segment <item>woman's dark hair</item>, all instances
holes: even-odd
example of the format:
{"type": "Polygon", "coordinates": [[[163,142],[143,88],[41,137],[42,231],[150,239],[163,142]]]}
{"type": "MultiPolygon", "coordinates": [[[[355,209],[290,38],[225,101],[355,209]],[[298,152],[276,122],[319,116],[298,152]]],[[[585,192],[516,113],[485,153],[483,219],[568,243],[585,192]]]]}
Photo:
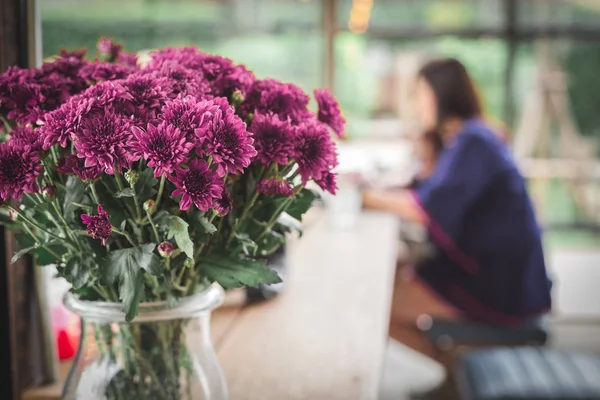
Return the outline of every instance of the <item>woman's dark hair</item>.
{"type": "Polygon", "coordinates": [[[476,88],[465,67],[456,59],[449,58],[432,61],[424,65],[419,71],[418,76],[422,78],[430,85],[437,99],[437,122],[439,127],[442,124],[449,118],[453,118],[468,119],[481,116],[483,112],[476,88]]]}

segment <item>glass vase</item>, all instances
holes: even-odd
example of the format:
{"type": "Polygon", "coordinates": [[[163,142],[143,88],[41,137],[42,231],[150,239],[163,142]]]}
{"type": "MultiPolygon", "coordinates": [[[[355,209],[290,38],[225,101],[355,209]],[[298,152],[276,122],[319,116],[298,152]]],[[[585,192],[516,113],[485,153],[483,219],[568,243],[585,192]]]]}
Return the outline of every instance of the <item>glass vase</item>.
{"type": "Polygon", "coordinates": [[[140,304],[139,313],[132,322],[126,322],[121,303],[83,301],[70,294],[65,297],[65,305],[81,317],[82,335],[79,349],[65,384],[62,395],[63,400],[221,400],[228,398],[225,380],[213,348],[210,336],[210,320],[212,310],[222,304],[225,295],[221,287],[213,285],[203,292],[180,300],[174,305],[161,302],[140,304]]]}

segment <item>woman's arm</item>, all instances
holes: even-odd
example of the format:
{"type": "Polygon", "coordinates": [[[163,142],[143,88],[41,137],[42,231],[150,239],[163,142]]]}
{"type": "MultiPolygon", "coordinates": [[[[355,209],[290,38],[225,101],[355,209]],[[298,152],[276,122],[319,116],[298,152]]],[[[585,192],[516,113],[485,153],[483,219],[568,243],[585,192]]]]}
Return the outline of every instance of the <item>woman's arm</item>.
{"type": "Polygon", "coordinates": [[[415,223],[424,224],[427,222],[424,214],[420,208],[415,202],[412,194],[408,190],[394,191],[373,190],[368,190],[363,193],[363,205],[367,208],[377,209],[391,212],[407,220],[415,223]]]}

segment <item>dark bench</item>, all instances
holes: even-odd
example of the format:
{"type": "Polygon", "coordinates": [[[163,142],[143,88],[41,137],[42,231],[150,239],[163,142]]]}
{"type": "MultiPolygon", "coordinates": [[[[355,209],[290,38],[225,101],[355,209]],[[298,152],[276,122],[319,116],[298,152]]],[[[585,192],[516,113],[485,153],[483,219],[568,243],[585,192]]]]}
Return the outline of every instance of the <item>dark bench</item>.
{"type": "Polygon", "coordinates": [[[588,354],[536,347],[517,347],[515,348],[499,348],[475,350],[464,354],[458,358],[455,370],[455,378],[461,398],[467,400],[600,400],[600,357],[588,354]]]}
{"type": "Polygon", "coordinates": [[[535,318],[520,326],[512,328],[499,327],[475,322],[434,319],[425,315],[417,318],[417,326],[437,348],[443,351],[462,346],[470,346],[474,347],[489,346],[544,345],[548,338],[546,317],[535,318]]]}

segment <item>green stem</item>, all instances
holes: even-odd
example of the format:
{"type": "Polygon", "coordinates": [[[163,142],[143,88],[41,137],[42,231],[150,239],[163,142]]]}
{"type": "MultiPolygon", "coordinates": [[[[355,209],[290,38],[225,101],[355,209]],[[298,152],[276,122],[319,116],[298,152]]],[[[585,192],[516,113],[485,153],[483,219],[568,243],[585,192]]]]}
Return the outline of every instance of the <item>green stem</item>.
{"type": "Polygon", "coordinates": [[[107,290],[103,289],[105,288],[98,284],[95,285],[91,287],[94,289],[102,298],[103,296],[103,300],[108,301],[113,301],[113,300],[107,290]]]}
{"type": "Polygon", "coordinates": [[[133,197],[137,221],[141,223],[142,219],[142,215],[138,196],[135,189],[135,184],[130,182],[130,186],[133,192],[133,197]]]}
{"type": "Polygon", "coordinates": [[[159,188],[156,198],[155,205],[155,209],[158,209],[163,192],[165,184],[166,179],[166,175],[164,174],[163,174],[160,181],[159,188]]]}
{"type": "Polygon", "coordinates": [[[49,149],[51,150],[51,154],[53,158],[53,160],[55,164],[58,163],[58,159],[59,159],[55,146],[53,146],[49,149]]]}
{"type": "Polygon", "coordinates": [[[157,245],[161,243],[160,238],[157,229],[154,223],[153,222],[151,215],[148,211],[146,211],[147,217],[152,228],[157,244],[157,245]]]}
{"type": "MultiPolygon", "coordinates": [[[[34,241],[38,243],[39,239],[27,225],[23,225],[23,227],[27,233],[31,236],[34,241]]],[[[55,257],[58,262],[61,258],[59,255],[52,250],[45,244],[41,246],[43,248],[53,256],[55,257]]]]}
{"type": "Polygon", "coordinates": [[[297,169],[289,178],[286,179],[292,181],[298,176],[299,172],[297,169]]]}
{"type": "Polygon", "coordinates": [[[11,209],[18,215],[21,219],[40,231],[45,233],[50,236],[65,242],[67,244],[74,250],[78,250],[74,248],[73,245],[68,238],[65,238],[58,235],[45,229],[35,222],[31,220],[17,209],[10,205],[6,205],[11,209]]]}
{"type": "Polygon", "coordinates": [[[93,200],[97,203],[95,204],[100,204],[99,197],[97,193],[95,183],[90,181],[89,186],[91,190],[93,200]]]}
{"type": "Polygon", "coordinates": [[[248,214],[254,205],[259,196],[258,190],[257,192],[256,190],[253,196],[244,209],[242,214],[236,225],[232,230],[226,243],[226,247],[228,247],[235,236],[237,230],[242,224],[246,218],[247,218],[248,214]]]}
{"type": "Polygon", "coordinates": [[[12,128],[8,121],[4,116],[0,115],[0,119],[3,123],[8,132],[8,133],[12,132],[12,128]]]}
{"type": "Polygon", "coordinates": [[[112,231],[125,237],[129,242],[132,246],[136,247],[136,245],[133,241],[128,233],[120,230],[116,228],[113,225],[112,230],[112,231]]]}
{"type": "Polygon", "coordinates": [[[266,235],[277,221],[280,215],[289,205],[293,200],[292,196],[284,201],[280,205],[273,214],[267,224],[262,231],[258,236],[254,242],[259,243],[262,238],[266,235]]]}
{"type": "Polygon", "coordinates": [[[121,192],[124,188],[124,186],[120,176],[120,172],[116,165],[113,166],[114,174],[117,184],[118,188],[121,192]]]}
{"type": "Polygon", "coordinates": [[[47,177],[50,184],[50,185],[55,186],[53,179],[52,180],[51,170],[46,163],[42,159],[42,163],[46,172],[47,177]]]}
{"type": "Polygon", "coordinates": [[[79,241],[64,217],[63,213],[61,211],[59,206],[56,201],[56,199],[55,199],[51,201],[51,204],[57,215],[59,219],[64,226],[64,231],[74,242],[81,252],[83,249],[79,241]]]}

